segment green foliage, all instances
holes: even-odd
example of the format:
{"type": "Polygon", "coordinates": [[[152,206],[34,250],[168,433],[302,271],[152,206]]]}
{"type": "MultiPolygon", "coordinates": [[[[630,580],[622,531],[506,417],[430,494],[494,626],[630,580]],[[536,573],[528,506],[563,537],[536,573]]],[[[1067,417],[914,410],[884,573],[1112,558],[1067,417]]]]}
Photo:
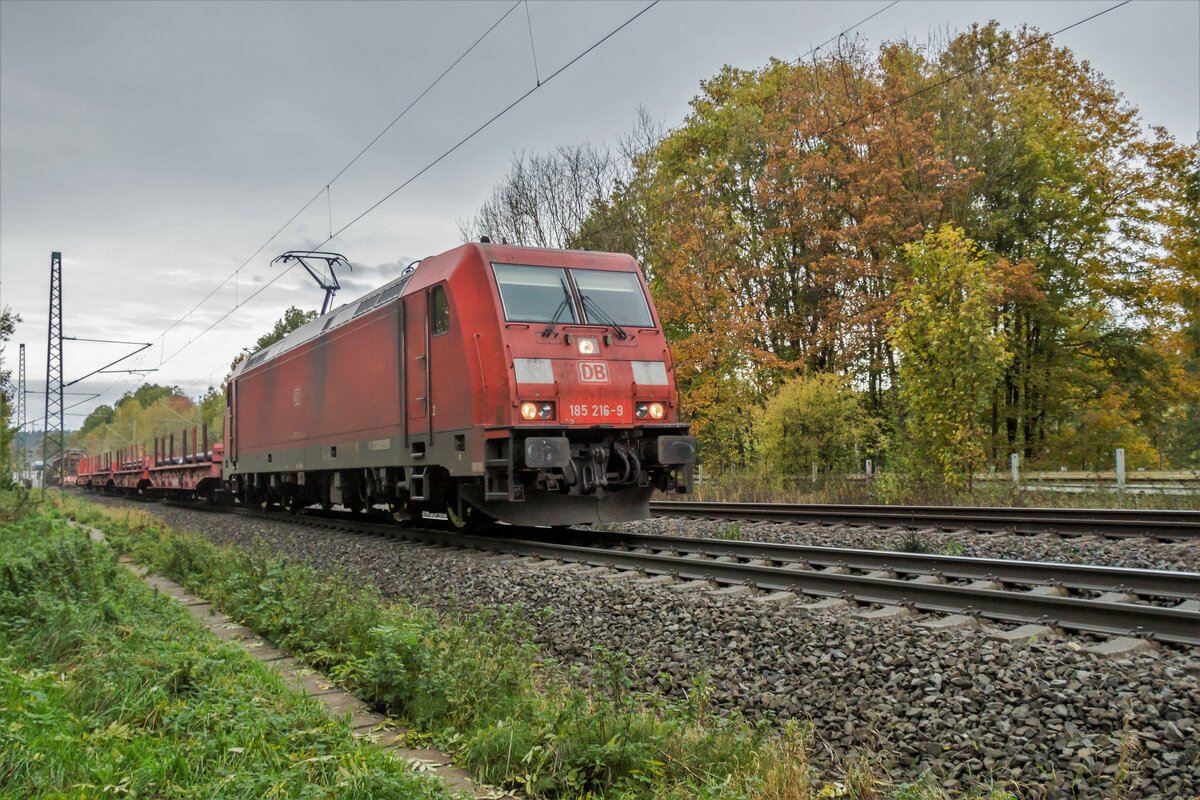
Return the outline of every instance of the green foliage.
{"type": "Polygon", "coordinates": [[[89,413],[76,434],[77,441],[84,441],[98,428],[112,424],[115,417],[115,408],[106,404],[102,404],[89,413]]]}
{"type": "MultiPolygon", "coordinates": [[[[14,388],[11,382],[11,372],[3,369],[0,373],[0,489],[11,487],[12,477],[16,462],[13,446],[16,432],[13,426],[14,421],[13,394],[14,388]]],[[[15,331],[16,324],[20,321],[20,317],[6,307],[0,310],[0,362],[3,362],[7,342],[15,331]]]]}
{"type": "Polygon", "coordinates": [[[837,470],[850,472],[856,470],[856,446],[866,444],[872,437],[872,422],[862,407],[858,394],[851,389],[845,378],[831,373],[801,374],[786,381],[768,401],[756,420],[755,434],[763,466],[771,473],[799,476],[810,471],[829,472],[837,470]]]}
{"type": "Polygon", "coordinates": [[[321,798],[446,797],[440,789],[412,775],[406,765],[355,739],[344,722],[330,721],[317,701],[285,690],[279,677],[235,647],[220,643],[173,600],[155,592],[116,563],[112,552],[91,542],[83,532],[25,506],[0,529],[0,750],[0,786],[20,797],[83,797],[117,795],[183,798],[256,798],[282,796],[321,798]]]}
{"type": "Polygon", "coordinates": [[[731,541],[741,541],[743,538],[741,523],[735,521],[718,526],[715,534],[715,538],[731,541]]]}
{"type": "Polygon", "coordinates": [[[946,225],[904,249],[913,275],[911,281],[898,292],[898,305],[894,315],[892,341],[900,352],[900,397],[904,414],[898,445],[899,462],[906,474],[921,476],[933,465],[940,480],[949,486],[970,488],[975,471],[985,463],[990,431],[984,421],[984,413],[989,410],[996,385],[1010,357],[1004,330],[996,325],[997,288],[989,276],[989,265],[974,243],[959,229],[946,225]]]}
{"type": "Polygon", "coordinates": [[[147,409],[166,398],[182,395],[182,391],[179,387],[171,386],[164,386],[150,383],[142,385],[132,392],[126,393],[116,404],[116,408],[120,409],[129,404],[134,403],[142,409],[147,409]]]}
{"type": "Polygon", "coordinates": [[[965,551],[962,543],[955,540],[952,540],[945,543],[939,552],[940,555],[951,556],[963,556],[965,551]]]}

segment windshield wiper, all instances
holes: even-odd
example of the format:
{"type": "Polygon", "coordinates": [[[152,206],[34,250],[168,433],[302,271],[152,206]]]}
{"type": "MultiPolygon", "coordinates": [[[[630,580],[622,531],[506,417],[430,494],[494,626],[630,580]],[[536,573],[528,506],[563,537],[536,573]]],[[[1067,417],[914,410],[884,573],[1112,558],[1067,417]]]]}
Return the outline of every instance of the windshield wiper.
{"type": "Polygon", "coordinates": [[[556,325],[560,317],[567,308],[570,302],[570,297],[565,297],[562,301],[551,318],[547,326],[542,333],[542,337],[548,337],[553,334],[556,325]]]}
{"type": "Polygon", "coordinates": [[[622,327],[593,300],[589,296],[581,294],[580,296],[585,310],[590,306],[593,310],[600,321],[612,327],[617,337],[622,340],[629,337],[622,327]]]}

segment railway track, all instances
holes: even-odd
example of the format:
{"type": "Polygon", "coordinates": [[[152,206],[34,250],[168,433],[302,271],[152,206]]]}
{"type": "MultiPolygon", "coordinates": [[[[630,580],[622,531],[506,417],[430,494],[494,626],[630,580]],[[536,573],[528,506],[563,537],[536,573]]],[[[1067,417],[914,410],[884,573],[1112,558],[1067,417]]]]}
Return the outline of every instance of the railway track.
{"type": "Polygon", "coordinates": [[[985,532],[1008,532],[1030,535],[1049,533],[1068,536],[1095,535],[1111,538],[1145,538],[1172,541],[1200,538],[1200,512],[1129,509],[1073,509],[919,506],[691,502],[687,501],[659,501],[651,503],[651,511],[657,516],[787,523],[842,524],[856,526],[896,526],[950,530],[967,529],[985,532]]]}
{"type": "Polygon", "coordinates": [[[575,530],[567,542],[543,529],[508,529],[509,536],[482,536],[315,515],[288,516],[241,509],[240,514],[316,527],[333,528],[440,546],[469,549],[611,569],[722,586],[744,586],[764,592],[789,592],[813,598],[835,598],[858,604],[907,607],[915,611],[956,614],[1009,623],[1036,623],[1067,630],[1110,636],[1130,636],[1188,645],[1200,645],[1200,573],[1193,573],[955,557],[575,530]]]}

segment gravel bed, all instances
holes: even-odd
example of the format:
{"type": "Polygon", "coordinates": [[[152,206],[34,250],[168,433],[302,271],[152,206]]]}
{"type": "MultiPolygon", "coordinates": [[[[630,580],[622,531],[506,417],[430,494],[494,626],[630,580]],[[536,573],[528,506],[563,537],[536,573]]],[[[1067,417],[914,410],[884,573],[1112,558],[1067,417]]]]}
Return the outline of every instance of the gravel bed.
{"type": "MultiPolygon", "coordinates": [[[[458,551],[425,548],[275,522],[163,507],[155,510],[176,528],[197,531],[217,542],[245,545],[261,537],[280,553],[375,581],[387,596],[402,597],[439,608],[520,606],[538,612],[536,638],[547,654],[561,663],[588,666],[597,644],[631,655],[639,682],[678,695],[689,690],[699,674],[707,674],[715,706],[751,717],[810,718],[823,745],[813,756],[819,766],[838,768],[860,750],[878,754],[893,779],[912,779],[931,769],[949,790],[994,781],[1019,783],[1021,797],[1111,798],[1114,773],[1132,767],[1123,798],[1192,798],[1200,794],[1200,660],[1194,650],[1163,648],[1122,660],[1105,660],[1081,651],[1081,639],[1052,639],[1017,645],[991,641],[974,629],[933,633],[905,621],[861,620],[844,611],[813,610],[796,601],[770,603],[611,578],[458,551]],[[1120,765],[1122,736],[1139,744],[1120,765]]],[[[656,521],[655,529],[670,528],[670,521],[656,521]]]]}
{"type": "Polygon", "coordinates": [[[743,540],[831,547],[889,550],[901,549],[914,537],[929,552],[978,557],[1073,563],[1181,571],[1200,571],[1200,540],[1167,542],[1145,539],[1105,539],[1098,537],[1065,537],[1047,534],[1029,535],[924,529],[917,531],[896,527],[864,527],[697,520],[682,518],[660,517],[608,527],[634,533],[712,538],[739,538],[743,540]]]}

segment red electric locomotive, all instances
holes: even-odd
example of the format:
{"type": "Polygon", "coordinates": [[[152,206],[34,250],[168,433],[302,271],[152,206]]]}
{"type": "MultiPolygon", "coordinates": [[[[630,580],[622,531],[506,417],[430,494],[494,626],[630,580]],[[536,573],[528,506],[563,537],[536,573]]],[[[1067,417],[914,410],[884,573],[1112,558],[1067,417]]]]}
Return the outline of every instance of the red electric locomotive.
{"type": "Polygon", "coordinates": [[[399,515],[446,512],[457,525],[488,518],[515,524],[556,525],[644,518],[652,490],[687,492],[697,447],[677,414],[673,368],[664,334],[635,261],[627,255],[517,247],[480,242],[425,259],[367,297],[327,313],[242,362],[227,389],[224,466],[226,483],[243,502],[294,509],[314,504],[339,505],[355,510],[386,505],[399,515]]]}

